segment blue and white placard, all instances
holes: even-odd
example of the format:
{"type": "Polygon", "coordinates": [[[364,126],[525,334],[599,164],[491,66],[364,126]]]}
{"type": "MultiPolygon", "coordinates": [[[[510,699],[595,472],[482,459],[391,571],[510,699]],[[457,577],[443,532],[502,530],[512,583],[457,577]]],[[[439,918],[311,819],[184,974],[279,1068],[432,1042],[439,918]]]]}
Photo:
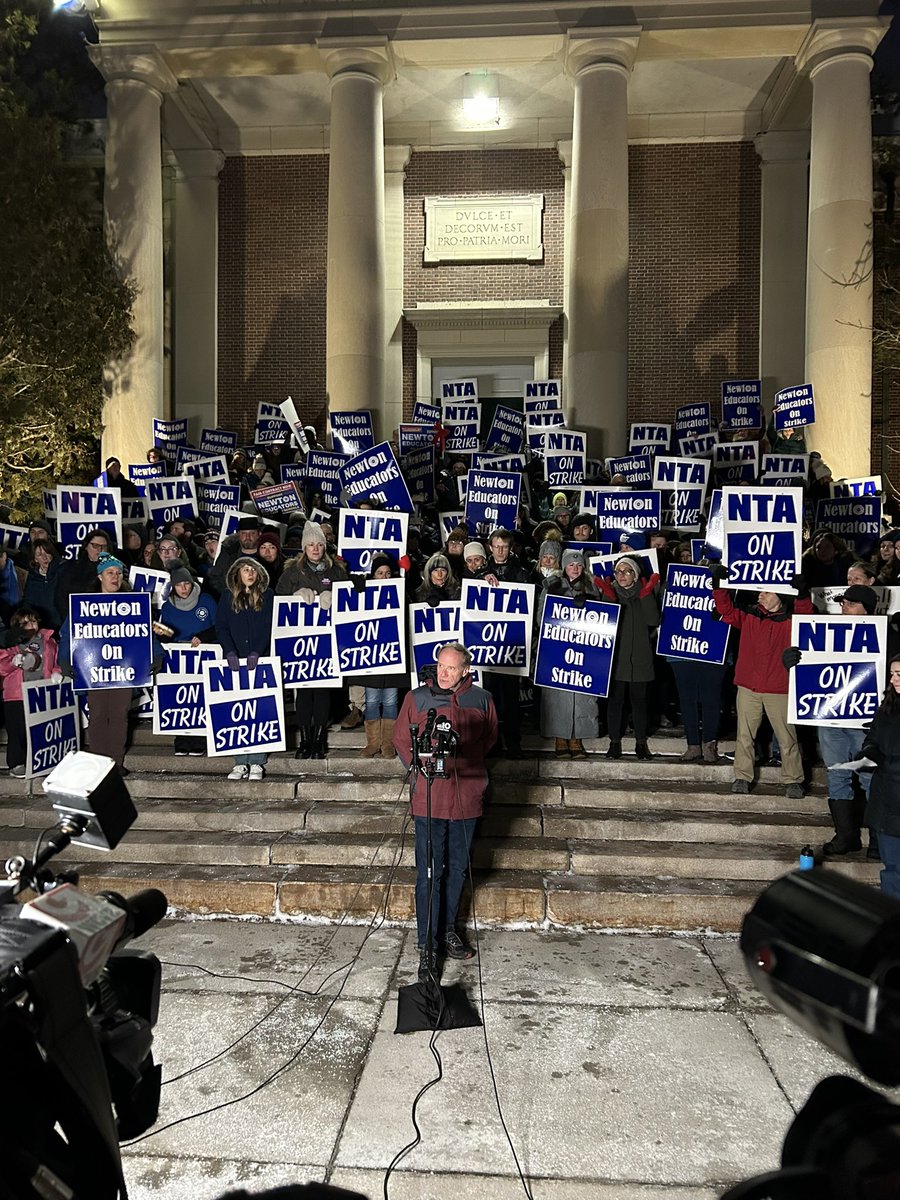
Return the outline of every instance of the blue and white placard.
{"type": "Polygon", "coordinates": [[[240,494],[241,490],[239,485],[214,484],[199,484],[197,490],[199,515],[210,527],[217,528],[221,525],[226,510],[237,508],[240,502],[240,494]]]}
{"type": "Polygon", "coordinates": [[[722,381],[722,423],[730,429],[763,429],[762,402],[762,383],[760,379],[722,381]]]}
{"type": "Polygon", "coordinates": [[[440,404],[431,404],[423,400],[416,400],[413,408],[412,417],[412,422],[418,424],[425,424],[432,427],[440,421],[441,417],[441,411],[440,404]]]}
{"type": "Polygon", "coordinates": [[[480,452],[472,455],[472,469],[479,470],[509,472],[522,474],[525,470],[527,464],[525,455],[521,453],[495,454],[480,452]]]}
{"type": "Polygon", "coordinates": [[[55,490],[57,533],[58,539],[64,549],[64,557],[75,558],[83,538],[93,529],[103,529],[109,536],[114,546],[120,546],[122,538],[121,505],[121,492],[115,488],[100,488],[60,485],[55,490]]]}
{"type": "Polygon", "coordinates": [[[275,596],[273,607],[271,654],[282,662],[284,687],[294,689],[320,687],[336,688],[343,685],[338,668],[331,609],[323,609],[317,600],[307,605],[296,596],[275,596]]]}
{"type": "Polygon", "coordinates": [[[648,454],[638,454],[615,458],[607,458],[606,467],[612,481],[620,478],[623,483],[629,486],[639,488],[650,488],[652,481],[652,457],[648,454]]]}
{"type": "Polygon", "coordinates": [[[195,647],[188,643],[173,643],[164,644],[162,669],[156,674],[153,691],[152,731],[155,735],[174,734],[181,735],[208,736],[207,714],[203,663],[220,661],[221,648],[213,644],[205,644],[195,647]]]}
{"type": "Polygon", "coordinates": [[[298,485],[294,482],[284,482],[250,490],[250,496],[260,516],[276,516],[280,514],[303,508],[303,504],[298,485]]]}
{"type": "Polygon", "coordinates": [[[282,412],[279,404],[260,402],[257,409],[257,417],[254,435],[254,444],[258,446],[270,446],[284,443],[291,435],[291,427],[282,412]]]}
{"type": "Polygon", "coordinates": [[[701,434],[691,437],[677,438],[678,449],[681,456],[686,457],[699,457],[712,458],[718,443],[718,435],[716,431],[706,434],[701,434]]]}
{"type": "Polygon", "coordinates": [[[865,496],[879,496],[882,492],[882,477],[878,475],[865,477],[838,480],[831,483],[830,488],[830,494],[833,499],[841,499],[865,496]]]}
{"type": "Polygon", "coordinates": [[[435,446],[430,444],[409,452],[403,459],[403,465],[406,481],[412,498],[415,503],[431,505],[435,498],[435,446]]]}
{"type": "Polygon", "coordinates": [[[146,499],[151,522],[159,537],[165,524],[176,519],[192,519],[198,515],[197,502],[197,482],[192,476],[180,476],[148,480],[146,486],[146,499]]]}
{"type": "Polygon", "coordinates": [[[374,446],[374,425],[371,411],[364,410],[354,411],[332,411],[329,415],[329,421],[332,447],[336,452],[354,455],[374,446]]]}
{"type": "Polygon", "coordinates": [[[806,482],[809,468],[809,454],[763,454],[760,482],[768,486],[788,486],[801,485],[806,482]]]}
{"type": "Polygon", "coordinates": [[[546,594],[538,635],[534,680],[536,686],[602,697],[608,694],[620,608],[617,604],[587,600],[583,606],[576,606],[573,598],[546,594]]]}
{"type": "Polygon", "coordinates": [[[654,461],[653,486],[657,489],[663,491],[661,524],[666,527],[691,532],[700,531],[706,490],[711,464],[707,459],[669,457],[659,455],[654,461]]]}
{"type": "MultiPolygon", "coordinates": [[[[219,482],[228,484],[229,480],[228,463],[226,457],[222,455],[208,455],[205,451],[202,458],[184,461],[181,467],[181,474],[193,476],[199,483],[219,482]]],[[[194,454],[202,453],[195,450],[194,454]]]]}
{"type": "Polygon", "coordinates": [[[549,488],[568,488],[581,486],[584,482],[587,450],[587,437],[585,433],[560,428],[545,432],[542,448],[545,478],[549,488]]]}
{"type": "Polygon", "coordinates": [[[565,427],[565,416],[561,409],[551,409],[540,412],[527,414],[525,420],[525,430],[527,447],[533,455],[542,455],[545,437],[549,431],[565,427]]]}
{"type": "Polygon", "coordinates": [[[470,651],[474,665],[486,670],[504,674],[520,676],[529,674],[534,593],[534,585],[502,582],[494,586],[480,580],[463,579],[461,594],[461,641],[470,651]]]}
{"type": "Polygon", "coordinates": [[[614,542],[628,541],[628,536],[637,532],[646,533],[661,526],[661,497],[659,491],[630,491],[617,487],[586,487],[581,489],[581,510],[597,515],[597,529],[608,534],[614,542]]]}
{"type": "Polygon", "coordinates": [[[721,488],[712,490],[707,517],[704,550],[703,555],[711,561],[721,561],[724,542],[724,530],[722,512],[722,497],[721,488]]]}
{"type": "Polygon", "coordinates": [[[207,753],[209,757],[279,752],[286,749],[281,663],[277,658],[259,658],[255,667],[251,668],[246,662],[241,662],[237,670],[232,670],[225,661],[205,662],[203,666],[207,711],[207,753]]]}
{"type": "Polygon", "coordinates": [[[773,417],[776,431],[780,432],[787,429],[801,428],[815,423],[815,406],[812,384],[808,383],[780,390],[775,394],[773,417]]]}
{"type": "Polygon", "coordinates": [[[152,636],[151,631],[151,599],[148,593],[74,594],[70,597],[69,624],[75,690],[146,687],[151,683],[152,636]]]}
{"type": "Polygon", "coordinates": [[[720,443],[715,446],[713,462],[714,473],[718,481],[724,484],[735,485],[742,482],[751,483],[755,482],[759,469],[759,447],[757,441],[720,443]]]}
{"type": "Polygon", "coordinates": [[[673,563],[668,567],[657,646],[657,653],[665,657],[723,664],[727,649],[729,626],[715,617],[711,575],[706,567],[673,563]]]}
{"type": "Polygon", "coordinates": [[[393,511],[414,512],[414,506],[398,462],[388,442],[384,442],[351,458],[340,468],[340,477],[343,488],[352,503],[373,497],[383,509],[393,511]]]}
{"type": "Polygon", "coordinates": [[[163,478],[166,474],[168,469],[165,462],[157,462],[153,463],[129,464],[126,475],[135,485],[141,495],[145,495],[146,490],[145,486],[147,479],[163,478]]]}
{"type": "Polygon", "coordinates": [[[153,445],[167,449],[188,443],[188,417],[169,420],[153,418],[152,425],[153,445]]]}
{"type": "Polygon", "coordinates": [[[143,592],[151,596],[154,607],[160,608],[168,597],[171,585],[171,577],[169,571],[134,565],[128,568],[128,579],[134,592],[143,592]]]}
{"type": "Polygon", "coordinates": [[[521,453],[524,443],[524,421],[523,414],[505,405],[497,404],[484,444],[485,450],[506,451],[513,453],[521,453]]]}
{"type": "Polygon", "coordinates": [[[201,432],[199,448],[205,451],[209,451],[217,455],[231,456],[237,448],[238,440],[237,432],[215,428],[202,428],[201,432]]]}
{"type": "Polygon", "coordinates": [[[80,718],[72,680],[64,679],[58,683],[47,680],[25,681],[22,685],[22,700],[25,720],[26,744],[25,777],[30,778],[46,774],[59,764],[68,753],[79,749],[81,737],[80,718]]]}
{"type": "Polygon", "coordinates": [[[432,427],[422,424],[401,423],[398,427],[398,436],[397,441],[398,451],[401,459],[416,449],[433,446],[434,432],[432,427]]]}
{"type": "Polygon", "coordinates": [[[294,442],[304,455],[308,454],[310,447],[305,428],[300,420],[292,397],[288,396],[285,401],[279,402],[279,409],[291,429],[294,442]]]}
{"type": "Polygon", "coordinates": [[[646,455],[667,454],[671,443],[672,429],[671,424],[634,423],[630,424],[628,450],[631,455],[646,455]]]}
{"type": "Polygon", "coordinates": [[[816,527],[826,527],[850,544],[858,557],[867,558],[873,554],[880,540],[882,511],[882,498],[878,495],[867,495],[852,499],[836,499],[820,501],[816,506],[816,527]]]}
{"type": "Polygon", "coordinates": [[[676,447],[680,454],[684,452],[681,445],[682,441],[690,439],[696,439],[712,433],[712,425],[711,404],[705,401],[682,406],[676,410],[674,426],[674,432],[676,447]]]}
{"type": "Polygon", "coordinates": [[[791,488],[775,489],[763,488],[722,488],[722,507],[724,540],[722,563],[730,568],[726,587],[754,592],[765,590],[783,594],[795,594],[790,581],[798,573],[802,546],[803,500],[801,491],[791,488]]]}
{"type": "Polygon", "coordinates": [[[471,537],[484,538],[497,528],[514,529],[520,503],[521,475],[514,473],[469,470],[466,479],[465,508],[465,521],[471,537]]]}
{"type": "Polygon", "coordinates": [[[341,470],[350,460],[348,456],[333,451],[311,450],[307,456],[305,473],[308,491],[321,491],[327,505],[335,508],[339,506],[342,488],[341,470]]]}
{"type": "Polygon", "coordinates": [[[0,523],[0,546],[9,551],[16,551],[21,549],[27,544],[29,540],[27,527],[10,524],[0,523]]]}
{"type": "MultiPolygon", "coordinates": [[[[449,643],[459,643],[461,606],[459,601],[445,601],[434,607],[424,602],[414,603],[409,606],[410,678],[412,687],[418,687],[423,667],[435,665],[440,649],[449,643]]],[[[472,671],[474,682],[479,683],[479,672],[472,671]]]]}
{"type": "Polygon", "coordinates": [[[369,574],[373,555],[379,552],[387,553],[396,563],[406,552],[409,513],[341,509],[338,515],[338,553],[345,561],[350,572],[369,574]]]}
{"type": "Polygon", "coordinates": [[[871,722],[880,704],[885,686],[885,668],[887,649],[887,618],[883,616],[796,615],[792,617],[791,644],[799,649],[802,657],[798,665],[789,671],[789,696],[788,719],[791,724],[862,728],[871,722]]]}
{"type": "Polygon", "coordinates": [[[447,404],[461,401],[478,402],[478,389],[477,376],[452,380],[446,380],[441,383],[440,395],[439,400],[441,405],[444,423],[447,424],[447,404]]]}
{"type": "Polygon", "coordinates": [[[601,554],[589,556],[588,569],[595,578],[611,578],[614,572],[615,564],[619,559],[626,557],[636,561],[641,571],[642,580],[647,580],[654,574],[659,574],[658,554],[656,549],[630,549],[612,554],[601,554]]]}
{"type": "Polygon", "coordinates": [[[342,675],[367,676],[406,672],[404,598],[406,581],[401,577],[387,580],[367,580],[364,591],[358,592],[352,582],[338,582],[333,588],[332,616],[339,668],[342,675]]]}
{"type": "Polygon", "coordinates": [[[526,417],[531,414],[557,410],[562,411],[562,385],[560,379],[526,381],[523,386],[523,411],[526,417]]]}
{"type": "Polygon", "coordinates": [[[442,545],[446,546],[449,535],[453,530],[465,524],[465,518],[463,510],[452,510],[439,513],[439,528],[441,536],[442,545]]]}

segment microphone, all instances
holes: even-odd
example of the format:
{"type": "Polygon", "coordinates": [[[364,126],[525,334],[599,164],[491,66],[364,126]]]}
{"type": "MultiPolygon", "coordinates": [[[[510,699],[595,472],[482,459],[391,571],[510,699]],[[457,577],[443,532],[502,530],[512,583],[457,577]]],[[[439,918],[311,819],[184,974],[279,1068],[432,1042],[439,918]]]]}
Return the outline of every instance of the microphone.
{"type": "Polygon", "coordinates": [[[157,924],[165,917],[168,906],[167,896],[158,889],[148,888],[139,891],[127,899],[115,891],[101,891],[98,895],[126,914],[126,921],[122,935],[116,945],[115,949],[141,936],[157,924]]]}
{"type": "Polygon", "coordinates": [[[430,707],[427,713],[424,731],[424,736],[430,740],[432,736],[437,716],[437,711],[434,707],[430,707]]]}

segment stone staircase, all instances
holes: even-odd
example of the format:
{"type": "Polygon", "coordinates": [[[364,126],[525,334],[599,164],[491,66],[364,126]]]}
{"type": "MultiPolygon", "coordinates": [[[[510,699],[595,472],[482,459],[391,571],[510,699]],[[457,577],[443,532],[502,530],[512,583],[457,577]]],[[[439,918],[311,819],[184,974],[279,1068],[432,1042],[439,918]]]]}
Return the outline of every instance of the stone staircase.
{"type": "MultiPolygon", "coordinates": [[[[679,762],[683,740],[662,734],[651,740],[654,760],[640,763],[629,754],[614,763],[601,754],[606,742],[588,743],[588,760],[557,760],[540,737],[525,738],[525,760],[492,760],[490,798],[473,847],[476,916],[480,923],[734,932],[764,883],[795,867],[803,844],[819,847],[830,834],[822,768],[815,771],[810,794],[800,801],[785,801],[777,769],[766,768],[750,796],[730,795],[731,765],[701,766],[679,762]]],[[[72,847],[56,862],[80,870],[85,887],[130,892],[150,885],[164,890],[174,908],[196,914],[363,920],[382,910],[390,921],[413,918],[413,841],[400,762],[360,758],[361,733],[332,732],[328,760],[298,762],[289,754],[272,756],[262,783],[227,781],[231,760],[173,756],[170,741],[140,729],[127,760],[129,788],[140,817],[116,851],[108,854],[72,847]]],[[[41,783],[0,776],[0,844],[4,856],[32,852],[35,837],[53,821],[41,783]]],[[[878,867],[859,853],[829,868],[876,884],[878,867]]]]}

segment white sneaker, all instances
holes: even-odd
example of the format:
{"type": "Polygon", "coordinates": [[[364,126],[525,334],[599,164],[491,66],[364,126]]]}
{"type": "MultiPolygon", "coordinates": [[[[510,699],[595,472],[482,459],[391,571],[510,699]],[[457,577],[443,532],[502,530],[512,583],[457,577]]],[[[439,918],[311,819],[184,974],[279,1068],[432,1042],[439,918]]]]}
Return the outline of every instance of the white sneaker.
{"type": "Polygon", "coordinates": [[[233,780],[243,780],[248,778],[248,766],[245,764],[237,764],[228,775],[226,779],[233,780]]]}
{"type": "Polygon", "coordinates": [[[255,781],[261,781],[264,777],[264,768],[258,764],[254,764],[249,766],[249,779],[255,781]]]}

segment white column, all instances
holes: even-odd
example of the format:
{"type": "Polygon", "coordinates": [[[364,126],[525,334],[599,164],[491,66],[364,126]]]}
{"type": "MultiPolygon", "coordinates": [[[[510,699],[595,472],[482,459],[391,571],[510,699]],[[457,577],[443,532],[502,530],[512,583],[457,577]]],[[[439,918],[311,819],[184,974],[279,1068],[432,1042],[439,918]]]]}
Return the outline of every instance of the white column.
{"type": "Polygon", "coordinates": [[[570,424],[574,429],[576,425],[570,407],[566,375],[568,358],[568,341],[571,269],[570,260],[571,238],[571,219],[572,141],[562,141],[556,144],[562,170],[564,191],[563,274],[563,345],[562,352],[564,377],[563,382],[563,404],[570,424]]]}
{"type": "Polygon", "coordinates": [[[218,241],[218,207],[219,175],[225,160],[224,153],[211,149],[178,151],[175,177],[173,317],[174,321],[174,416],[191,418],[191,436],[199,438],[200,428],[216,426],[217,367],[218,241]]]}
{"type": "Polygon", "coordinates": [[[605,30],[602,36],[568,34],[567,69],[574,81],[574,112],[571,181],[571,233],[566,390],[569,410],[578,429],[599,430],[603,456],[625,452],[627,388],[628,278],[629,215],[628,198],[627,88],[638,46],[639,27],[605,30]]]}
{"type": "Polygon", "coordinates": [[[339,41],[328,39],[318,42],[331,83],[326,314],[326,389],[330,411],[371,409],[380,415],[384,402],[385,354],[385,217],[383,119],[383,84],[393,76],[387,40],[378,45],[352,38],[339,41]]]}
{"type": "Polygon", "coordinates": [[[108,366],[105,379],[106,399],[104,410],[103,455],[116,454],[124,463],[144,461],[146,449],[151,442],[152,418],[164,414],[163,363],[164,359],[162,169],[161,152],[160,111],[163,94],[178,88],[176,79],[154,47],[101,47],[92,48],[92,58],[107,79],[107,129],[104,196],[106,234],[121,273],[135,288],[132,323],[137,337],[128,355],[108,366]]]}
{"type": "Polygon", "coordinates": [[[805,132],[770,132],[757,136],[755,143],[761,166],[760,313],[759,364],[764,396],[769,400],[777,390],[805,381],[805,329],[809,135],[805,132]]]}
{"type": "Polygon", "coordinates": [[[404,196],[405,172],[411,153],[411,146],[390,146],[385,148],[385,254],[386,270],[385,295],[385,378],[381,436],[390,440],[402,419],[403,397],[403,348],[404,224],[404,196]]]}
{"type": "Polygon", "coordinates": [[[812,99],[806,301],[806,374],[816,396],[816,422],[807,440],[840,475],[867,474],[870,466],[873,260],[872,235],[872,162],[869,76],[873,52],[886,26],[876,19],[816,20],[797,57],[798,69],[808,73],[812,82],[812,99]]]}

